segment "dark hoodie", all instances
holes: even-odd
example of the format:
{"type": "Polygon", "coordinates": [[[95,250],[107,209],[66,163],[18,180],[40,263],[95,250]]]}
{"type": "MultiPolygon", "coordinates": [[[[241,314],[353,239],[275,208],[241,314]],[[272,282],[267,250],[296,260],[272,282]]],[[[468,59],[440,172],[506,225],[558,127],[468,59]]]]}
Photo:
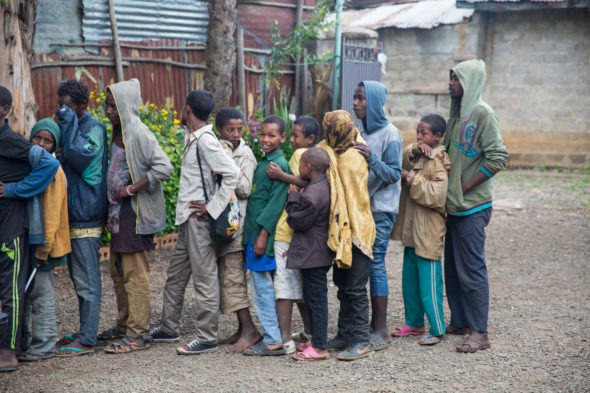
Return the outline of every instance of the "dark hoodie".
{"type": "Polygon", "coordinates": [[[486,78],[485,63],[481,60],[471,60],[460,63],[450,70],[457,75],[464,92],[462,97],[452,98],[450,114],[443,143],[448,151],[452,164],[450,173],[446,206],[448,214],[460,216],[464,216],[472,214],[492,206],[493,183],[490,179],[498,172],[506,168],[508,157],[508,153],[501,136],[495,112],[482,98],[482,93],[486,78]],[[479,185],[463,195],[461,185],[463,181],[472,177],[478,171],[484,173],[490,180],[479,185]]]}
{"type": "Polygon", "coordinates": [[[369,170],[368,187],[371,200],[371,212],[378,212],[399,213],[399,200],[401,189],[401,165],[403,142],[399,131],[386,117],[383,109],[387,92],[385,87],[382,83],[375,81],[363,81],[366,100],[366,118],[363,124],[365,129],[361,130],[361,135],[371,150],[371,155],[368,160],[369,170]]]}

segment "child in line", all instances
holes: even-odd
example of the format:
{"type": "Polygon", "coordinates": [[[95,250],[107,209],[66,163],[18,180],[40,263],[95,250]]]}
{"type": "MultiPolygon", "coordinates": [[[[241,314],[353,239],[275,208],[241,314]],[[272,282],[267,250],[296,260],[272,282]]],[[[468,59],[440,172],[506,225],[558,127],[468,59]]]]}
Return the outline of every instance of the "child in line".
{"type": "MultiPolygon", "coordinates": [[[[277,267],[274,280],[275,284],[275,292],[277,300],[277,313],[282,336],[288,354],[294,353],[296,349],[294,340],[306,342],[311,338],[309,334],[310,328],[307,308],[303,300],[302,278],[299,270],[287,269],[287,255],[293,232],[287,221],[287,212],[283,211],[277,225],[275,236],[274,248],[277,267]],[[291,324],[293,303],[297,303],[304,326],[304,331],[292,336],[291,331],[291,324]]],[[[292,174],[283,172],[277,164],[270,163],[266,174],[272,179],[276,179],[286,183],[302,187],[306,185],[308,181],[299,177],[299,165],[302,154],[309,148],[314,146],[317,141],[320,126],[314,118],[306,116],[296,119],[291,129],[291,136],[290,141],[294,152],[288,164],[292,174]]]]}
{"type": "Polygon", "coordinates": [[[300,351],[292,355],[295,360],[306,361],[322,360],[330,358],[326,348],[328,339],[327,334],[328,319],[327,274],[332,264],[334,253],[327,245],[328,238],[330,207],[330,187],[326,174],[330,161],[329,155],[322,149],[314,147],[305,151],[301,157],[299,171],[301,178],[310,182],[300,193],[293,184],[290,189],[286,209],[288,216],[287,222],[294,231],[289,249],[289,255],[286,266],[290,269],[300,269],[303,279],[303,294],[305,302],[308,306],[311,325],[311,340],[299,346],[300,351]]]}
{"type": "MultiPolygon", "coordinates": [[[[71,251],[69,229],[67,201],[67,184],[65,174],[60,167],[52,181],[42,195],[42,200],[44,232],[44,244],[36,245],[32,250],[33,257],[37,270],[30,292],[26,296],[23,323],[23,351],[17,357],[20,362],[32,362],[54,357],[56,350],[57,332],[54,289],[54,279],[53,268],[60,266],[65,266],[67,262],[67,256],[71,251]],[[28,331],[29,316],[32,328],[32,332],[28,331]]],[[[60,130],[56,123],[50,118],[45,118],[37,122],[31,130],[29,140],[50,153],[54,153],[60,142],[60,130]]]]}
{"type": "Polygon", "coordinates": [[[364,143],[351,115],[343,109],[326,113],[323,120],[323,126],[326,137],[318,146],[327,151],[330,156],[330,167],[329,174],[331,194],[330,221],[328,244],[332,250],[336,252],[333,280],[338,288],[338,298],[340,302],[337,336],[328,342],[327,350],[341,350],[336,359],[350,361],[370,356],[374,353],[369,344],[371,330],[369,323],[369,305],[367,288],[372,260],[372,251],[375,238],[375,224],[371,213],[370,198],[367,184],[369,173],[367,161],[355,146],[359,143],[364,143]]]}
{"type": "Polygon", "coordinates": [[[258,135],[262,151],[266,154],[255,170],[251,196],[248,204],[242,242],[246,247],[246,268],[250,270],[253,287],[254,304],[259,319],[263,327],[263,340],[245,350],[243,355],[254,356],[269,356],[282,355],[286,353],[283,347],[283,340],[279,327],[275,301],[275,293],[273,277],[276,266],[274,247],[274,238],[277,222],[285,204],[289,184],[270,179],[267,175],[266,171],[271,161],[277,163],[283,171],[288,171],[288,164],[280,148],[286,137],[284,121],[279,116],[271,115],[264,119],[258,135]]]}
{"type": "Polygon", "coordinates": [[[445,226],[445,208],[450,160],[444,146],[438,144],[445,133],[446,125],[445,120],[439,115],[431,114],[422,118],[417,127],[417,142],[406,147],[403,152],[403,164],[402,175],[403,183],[399,217],[394,228],[393,239],[400,240],[404,246],[404,252],[402,278],[402,286],[405,314],[405,324],[395,330],[391,335],[398,337],[422,335],[419,341],[419,345],[434,345],[440,342],[445,332],[443,309],[443,285],[441,259],[444,244],[445,226]],[[424,312],[427,316],[430,324],[429,334],[424,335],[424,312]]]}
{"type": "Polygon", "coordinates": [[[235,108],[226,107],[219,110],[215,119],[216,127],[220,134],[220,142],[239,168],[240,172],[235,192],[239,201],[241,218],[239,231],[236,237],[230,244],[219,247],[218,252],[218,269],[220,288],[220,308],[225,314],[235,312],[238,320],[238,329],[236,333],[226,339],[220,340],[219,344],[231,344],[226,352],[233,353],[238,353],[260,341],[261,336],[253,322],[249,308],[250,304],[247,292],[247,282],[243,251],[242,236],[248,198],[251,194],[254,171],[257,164],[255,156],[242,138],[243,122],[243,114],[235,108]]]}

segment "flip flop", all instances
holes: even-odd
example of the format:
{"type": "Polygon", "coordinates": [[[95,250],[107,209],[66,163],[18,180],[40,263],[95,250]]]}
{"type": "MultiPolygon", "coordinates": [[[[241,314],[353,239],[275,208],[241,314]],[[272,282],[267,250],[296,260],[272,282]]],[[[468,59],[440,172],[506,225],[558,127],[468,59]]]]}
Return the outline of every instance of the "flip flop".
{"type": "Polygon", "coordinates": [[[56,354],[57,357],[73,357],[80,356],[92,353],[94,353],[94,348],[85,349],[76,347],[61,346],[63,347],[60,347],[56,354]],[[71,353],[64,353],[65,351],[69,352],[71,353]]]}
{"type": "Polygon", "coordinates": [[[296,353],[292,355],[292,359],[299,361],[311,361],[326,360],[330,357],[328,353],[324,354],[326,355],[321,355],[317,353],[316,349],[312,346],[308,346],[305,350],[296,353]]]}
{"type": "Polygon", "coordinates": [[[376,351],[380,351],[388,348],[391,346],[391,342],[382,338],[379,336],[372,334],[370,337],[369,342],[369,346],[371,350],[376,351]]]}
{"type": "Polygon", "coordinates": [[[270,349],[262,340],[260,342],[249,348],[244,350],[243,354],[247,356],[280,356],[286,354],[286,350],[283,348],[274,349],[270,349]]]}
{"type": "Polygon", "coordinates": [[[394,337],[396,337],[419,336],[424,334],[424,330],[414,330],[409,326],[406,324],[404,324],[400,327],[395,329],[391,334],[394,337]]]}
{"type": "Polygon", "coordinates": [[[311,346],[312,346],[312,342],[313,341],[309,340],[308,341],[301,343],[296,346],[297,351],[302,352],[307,348],[311,346]]]}
{"type": "Polygon", "coordinates": [[[68,334],[64,335],[61,339],[57,341],[56,346],[59,347],[71,344],[77,337],[77,333],[72,333],[74,334],[68,334]]]}
{"type": "Polygon", "coordinates": [[[421,336],[418,342],[419,345],[428,346],[436,345],[437,344],[441,342],[442,336],[439,337],[427,334],[428,335],[425,335],[421,336]]]}

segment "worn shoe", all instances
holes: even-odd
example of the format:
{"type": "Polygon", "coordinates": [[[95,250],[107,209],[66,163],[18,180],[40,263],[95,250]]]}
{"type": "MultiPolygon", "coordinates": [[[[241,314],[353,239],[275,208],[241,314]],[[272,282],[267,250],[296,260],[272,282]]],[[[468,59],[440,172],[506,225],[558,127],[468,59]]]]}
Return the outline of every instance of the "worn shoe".
{"type": "Polygon", "coordinates": [[[156,342],[161,342],[165,343],[176,342],[180,341],[180,337],[178,336],[172,336],[164,332],[160,326],[156,326],[158,327],[153,328],[150,332],[151,341],[156,342]]]}
{"type": "Polygon", "coordinates": [[[18,361],[21,362],[34,362],[38,361],[52,358],[56,356],[56,354],[54,353],[47,353],[37,354],[29,352],[23,352],[18,355],[17,356],[18,361]]]}
{"type": "Polygon", "coordinates": [[[336,358],[339,360],[351,361],[363,358],[368,357],[374,354],[374,350],[371,350],[370,345],[366,345],[358,343],[352,345],[348,347],[343,351],[337,354],[336,358]]]}
{"type": "Polygon", "coordinates": [[[296,345],[294,341],[292,340],[289,341],[283,344],[283,348],[285,349],[285,353],[288,354],[292,354],[296,352],[296,345]]]}
{"type": "Polygon", "coordinates": [[[217,344],[208,344],[202,343],[197,340],[193,340],[188,344],[184,346],[177,348],[176,350],[179,355],[195,355],[212,352],[217,352],[218,348],[217,344]]]}
{"type": "Polygon", "coordinates": [[[350,345],[349,340],[341,336],[337,336],[327,342],[326,349],[329,351],[341,351],[345,349],[350,345]]]}
{"type": "Polygon", "coordinates": [[[310,339],[311,341],[311,335],[306,333],[304,332],[306,331],[300,331],[302,332],[294,333],[292,335],[292,340],[296,342],[297,343],[304,343],[309,341],[310,339]]]}

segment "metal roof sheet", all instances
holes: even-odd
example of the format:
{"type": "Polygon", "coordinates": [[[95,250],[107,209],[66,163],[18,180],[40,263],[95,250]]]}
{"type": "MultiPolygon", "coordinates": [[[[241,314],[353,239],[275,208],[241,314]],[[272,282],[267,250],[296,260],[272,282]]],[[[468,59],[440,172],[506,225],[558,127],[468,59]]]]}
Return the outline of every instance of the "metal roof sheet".
{"type": "MultiPolygon", "coordinates": [[[[457,9],[455,5],[455,0],[429,0],[412,3],[398,4],[390,4],[377,7],[358,10],[347,10],[342,13],[342,22],[345,27],[361,27],[373,29],[378,29],[390,27],[403,28],[418,28],[429,29],[444,24],[454,24],[461,23],[469,19],[475,12],[471,9],[457,9]]],[[[335,15],[329,16],[333,19],[335,15]]]]}

